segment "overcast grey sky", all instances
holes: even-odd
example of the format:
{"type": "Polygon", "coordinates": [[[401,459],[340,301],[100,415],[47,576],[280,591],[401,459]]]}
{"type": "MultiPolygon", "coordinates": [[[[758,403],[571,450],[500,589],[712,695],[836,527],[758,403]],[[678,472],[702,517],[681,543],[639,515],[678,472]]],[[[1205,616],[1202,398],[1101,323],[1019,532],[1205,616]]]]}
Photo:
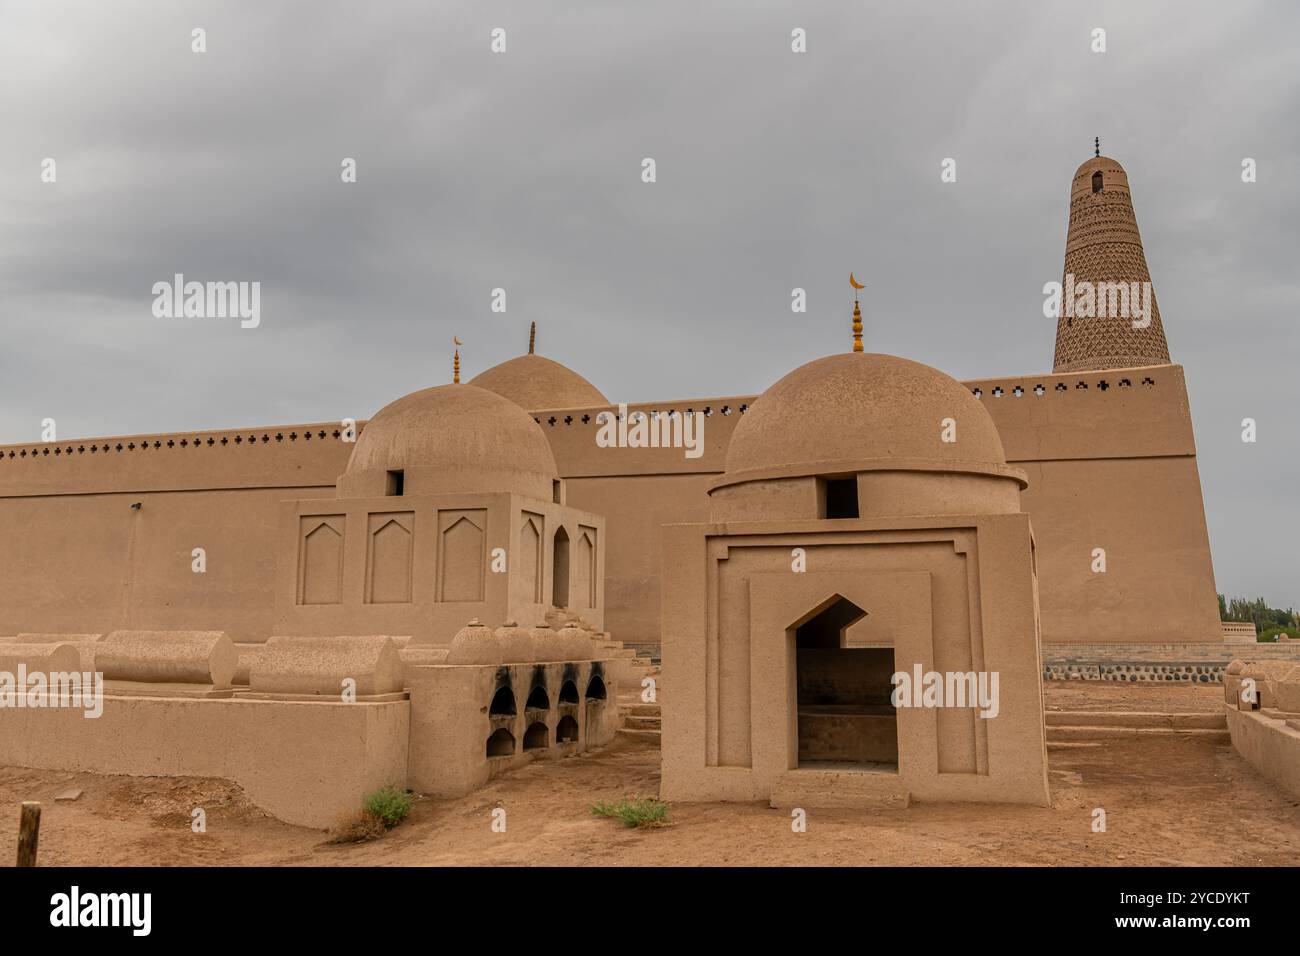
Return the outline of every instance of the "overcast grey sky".
{"type": "Polygon", "coordinates": [[[618,2],[77,2],[0,0],[0,442],[36,441],[47,416],[65,437],[363,418],[400,394],[449,380],[451,335],[461,335],[467,375],[525,350],[529,321],[539,322],[539,352],[572,365],[618,402],[759,392],[798,363],[848,347],[850,268],[869,281],[863,298],[868,349],[913,357],[964,379],[1050,370],[1055,322],[1042,316],[1043,283],[1060,279],[1071,175],[1100,135],[1104,152],[1125,164],[1173,359],[1186,367],[1219,590],[1300,604],[1300,430],[1296,423],[1300,105],[1300,10],[1295,3],[938,3],[618,2]],[[261,281],[261,322],[154,319],[152,285],[179,271],[191,279],[261,281]],[[808,289],[808,313],[791,314],[790,289],[808,289]],[[1241,183],[1242,157],[1258,160],[1258,183],[1241,183]],[[1240,421],[1258,419],[1258,443],[1240,441],[1240,421]],[[957,183],[940,183],[942,158],[957,159],[957,183]],[[358,182],[341,183],[342,158],[357,159],[358,182]],[[490,311],[492,288],[507,289],[507,313],[490,311]],[[807,30],[807,54],[790,52],[793,28],[807,30]],[[642,158],[656,159],[658,182],[641,183],[642,158]],[[1092,28],[1107,29],[1107,52],[1090,51],[1092,28]],[[190,52],[193,28],[206,29],[207,53],[190,52]],[[41,161],[56,159],[57,183],[41,183],[41,161]],[[506,53],[489,51],[494,27],[506,29],[506,53]]]}

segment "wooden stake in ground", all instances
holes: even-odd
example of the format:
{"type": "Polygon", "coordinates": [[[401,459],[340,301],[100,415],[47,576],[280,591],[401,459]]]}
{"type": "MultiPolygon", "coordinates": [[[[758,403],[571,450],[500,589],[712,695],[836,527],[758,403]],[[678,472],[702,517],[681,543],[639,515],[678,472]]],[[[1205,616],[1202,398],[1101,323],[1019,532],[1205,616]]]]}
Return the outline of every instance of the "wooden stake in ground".
{"type": "Polygon", "coordinates": [[[20,827],[17,855],[17,867],[36,867],[41,809],[40,802],[24,801],[21,808],[20,827]]]}

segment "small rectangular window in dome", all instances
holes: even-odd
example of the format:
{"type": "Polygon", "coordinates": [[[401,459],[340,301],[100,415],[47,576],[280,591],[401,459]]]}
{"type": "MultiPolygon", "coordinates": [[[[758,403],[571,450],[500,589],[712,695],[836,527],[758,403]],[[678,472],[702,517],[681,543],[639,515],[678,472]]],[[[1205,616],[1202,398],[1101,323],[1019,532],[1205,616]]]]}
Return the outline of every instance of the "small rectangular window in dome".
{"type": "Polygon", "coordinates": [[[844,478],[820,478],[821,486],[819,497],[822,508],[822,517],[829,519],[859,518],[857,479],[851,476],[844,478]]]}
{"type": "Polygon", "coordinates": [[[400,470],[387,471],[387,485],[386,494],[389,496],[402,496],[404,493],[404,472],[400,470]]]}

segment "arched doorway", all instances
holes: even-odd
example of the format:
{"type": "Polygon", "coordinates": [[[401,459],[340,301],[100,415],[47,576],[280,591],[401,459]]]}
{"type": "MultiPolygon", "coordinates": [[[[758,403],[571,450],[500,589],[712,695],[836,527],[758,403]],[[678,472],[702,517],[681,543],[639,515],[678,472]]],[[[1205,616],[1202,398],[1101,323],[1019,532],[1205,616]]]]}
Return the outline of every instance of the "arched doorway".
{"type": "Polygon", "coordinates": [[[823,602],[794,626],[797,698],[796,711],[799,767],[898,771],[898,746],[896,713],[891,701],[894,655],[892,647],[847,647],[846,630],[868,613],[839,594],[823,602]]]}

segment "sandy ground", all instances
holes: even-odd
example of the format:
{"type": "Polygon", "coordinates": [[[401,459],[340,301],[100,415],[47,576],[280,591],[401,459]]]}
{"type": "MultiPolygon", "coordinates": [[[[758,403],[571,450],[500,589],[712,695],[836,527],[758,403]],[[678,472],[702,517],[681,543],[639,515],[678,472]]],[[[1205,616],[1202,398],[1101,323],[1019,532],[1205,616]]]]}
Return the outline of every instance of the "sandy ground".
{"type": "MultiPolygon", "coordinates": [[[[759,804],[673,804],[668,828],[636,831],[588,812],[594,800],[658,794],[658,746],[638,739],[599,754],[531,764],[458,801],[419,800],[406,822],[376,841],[332,846],[323,834],[279,823],[252,807],[233,784],[203,779],[134,778],[0,768],[0,804],[11,807],[15,825],[20,801],[35,798],[44,804],[39,856],[42,865],[447,865],[690,865],[931,864],[954,865],[1295,865],[1300,859],[1300,803],[1262,779],[1226,745],[1195,737],[1151,737],[1050,751],[1052,808],[916,804],[905,810],[809,811],[807,833],[792,833],[788,814],[759,804]],[[207,812],[207,833],[190,830],[190,810],[196,806],[207,812]],[[1091,833],[1092,810],[1106,809],[1107,833],[1091,833]],[[492,809],[506,809],[507,832],[492,832],[492,809]],[[76,802],[54,802],[55,795],[72,787],[85,791],[76,802]]],[[[1047,690],[1048,708],[1185,711],[1217,709],[1220,687],[1052,683],[1047,690]]],[[[1,827],[0,860],[14,859],[17,825],[1,827]]]]}

